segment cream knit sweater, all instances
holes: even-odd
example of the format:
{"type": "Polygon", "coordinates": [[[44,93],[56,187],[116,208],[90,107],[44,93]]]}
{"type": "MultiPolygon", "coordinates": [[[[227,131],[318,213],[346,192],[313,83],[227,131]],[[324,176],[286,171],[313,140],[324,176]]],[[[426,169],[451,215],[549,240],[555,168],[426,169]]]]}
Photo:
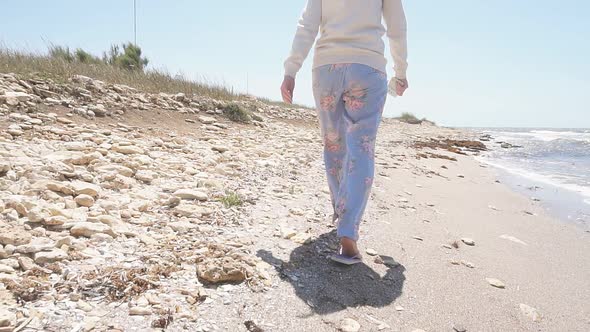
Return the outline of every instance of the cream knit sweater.
{"type": "Polygon", "coordinates": [[[401,0],[309,0],[299,21],[291,52],[284,64],[286,75],[294,77],[300,69],[314,42],[319,30],[321,32],[316,44],[313,68],[328,64],[347,63],[357,63],[367,65],[385,73],[387,61],[384,56],[384,47],[383,36],[386,32],[389,39],[396,78],[406,78],[407,60],[406,20],[401,0]],[[382,16],[386,24],[387,30],[382,26],[382,16]]]}

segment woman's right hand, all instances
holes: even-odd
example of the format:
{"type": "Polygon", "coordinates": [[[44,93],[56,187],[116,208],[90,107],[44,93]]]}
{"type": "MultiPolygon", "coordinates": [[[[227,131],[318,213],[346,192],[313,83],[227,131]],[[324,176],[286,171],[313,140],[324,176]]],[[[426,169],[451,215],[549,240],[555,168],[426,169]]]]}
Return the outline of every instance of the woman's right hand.
{"type": "Polygon", "coordinates": [[[293,77],[285,75],[284,78],[283,82],[281,86],[281,90],[283,101],[286,103],[292,104],[293,98],[293,94],[295,86],[295,80],[293,77]]]}

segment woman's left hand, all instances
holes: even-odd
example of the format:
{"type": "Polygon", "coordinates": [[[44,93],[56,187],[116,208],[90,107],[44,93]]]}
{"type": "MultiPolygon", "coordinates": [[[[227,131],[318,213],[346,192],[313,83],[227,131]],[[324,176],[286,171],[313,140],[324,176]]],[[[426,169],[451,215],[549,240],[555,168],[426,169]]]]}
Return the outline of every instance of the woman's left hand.
{"type": "Polygon", "coordinates": [[[409,85],[407,79],[402,79],[396,78],[396,92],[398,96],[403,96],[404,92],[408,89],[409,85]]]}

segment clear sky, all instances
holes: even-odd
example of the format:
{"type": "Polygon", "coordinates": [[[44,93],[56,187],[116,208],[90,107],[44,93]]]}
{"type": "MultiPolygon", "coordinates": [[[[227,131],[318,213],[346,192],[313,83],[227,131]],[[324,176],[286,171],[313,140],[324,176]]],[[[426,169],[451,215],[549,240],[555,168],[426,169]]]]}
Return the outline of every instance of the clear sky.
{"type": "MultiPolygon", "coordinates": [[[[451,126],[590,127],[590,0],[462,0],[444,1],[404,0],[409,30],[409,72],[410,89],[403,98],[389,98],[385,114],[391,116],[406,111],[451,126]]],[[[184,0],[137,0],[138,28],[138,42],[153,67],[166,69],[172,73],[182,73],[191,78],[203,78],[232,86],[239,91],[246,92],[246,77],[249,77],[249,93],[280,100],[279,86],[283,75],[282,64],[289,50],[297,20],[306,0],[228,0],[224,1],[184,0]]],[[[112,44],[133,41],[133,0],[110,0],[92,1],[64,0],[46,1],[21,0],[2,2],[0,13],[0,42],[9,47],[44,52],[49,42],[75,48],[80,47],[98,55],[112,44]]],[[[298,77],[294,102],[312,105],[310,57],[298,77]]]]}

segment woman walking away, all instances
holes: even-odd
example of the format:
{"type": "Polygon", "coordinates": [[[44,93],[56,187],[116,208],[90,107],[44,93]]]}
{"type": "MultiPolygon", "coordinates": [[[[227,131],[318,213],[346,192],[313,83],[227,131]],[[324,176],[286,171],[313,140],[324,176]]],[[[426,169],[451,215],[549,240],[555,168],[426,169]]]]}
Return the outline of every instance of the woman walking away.
{"type": "Polygon", "coordinates": [[[281,89],[283,100],[288,103],[292,102],[296,76],[316,39],[319,30],[321,34],[316,43],[313,67],[313,89],[324,145],[324,160],[338,234],[341,246],[339,253],[332,256],[332,260],[349,265],[362,262],[356,243],[359,237],[359,228],[373,181],[374,173],[374,150],[377,131],[381,118],[388,90],[383,35],[387,33],[394,62],[395,77],[389,83],[390,93],[402,96],[408,87],[406,76],[407,61],[406,20],[401,0],[309,0],[298,24],[291,52],[284,65],[285,75],[281,89]],[[382,17],[386,23],[387,29],[382,26],[382,17]]]}

